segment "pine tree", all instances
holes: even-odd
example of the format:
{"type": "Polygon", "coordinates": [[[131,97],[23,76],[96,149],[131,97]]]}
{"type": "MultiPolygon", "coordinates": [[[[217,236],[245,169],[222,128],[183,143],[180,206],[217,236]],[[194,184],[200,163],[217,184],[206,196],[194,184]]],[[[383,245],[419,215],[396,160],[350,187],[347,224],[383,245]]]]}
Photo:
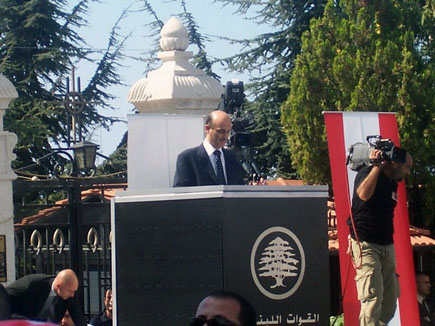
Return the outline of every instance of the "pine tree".
{"type": "Polygon", "coordinates": [[[434,191],[434,97],[435,73],[433,67],[433,44],[431,37],[434,27],[433,4],[429,1],[410,1],[404,2],[395,0],[367,1],[344,0],[337,2],[330,0],[327,6],[323,17],[312,21],[310,30],[302,36],[302,52],[297,58],[290,84],[290,94],[282,109],[282,122],[287,134],[293,161],[303,179],[309,183],[331,183],[324,123],[322,111],[370,111],[397,112],[400,137],[402,146],[410,151],[414,157],[415,167],[411,182],[414,187],[426,189],[426,194],[417,194],[426,217],[433,218],[433,200],[428,196],[434,191]]]}
{"type": "Polygon", "coordinates": [[[118,145],[116,149],[110,156],[110,160],[105,160],[101,165],[97,167],[96,176],[112,176],[116,178],[121,179],[127,180],[127,147],[128,131],[123,136],[122,140],[118,145]]]}
{"type": "MultiPolygon", "coordinates": [[[[50,152],[53,143],[57,145],[66,140],[66,115],[59,94],[66,94],[64,80],[70,73],[73,62],[87,58],[86,45],[76,30],[87,23],[84,18],[87,8],[87,0],[82,0],[69,12],[65,11],[67,0],[0,0],[0,70],[17,88],[19,98],[12,102],[5,116],[5,129],[18,134],[18,143],[15,150],[18,159],[13,163],[16,168],[30,164],[36,159],[50,152]]],[[[104,88],[120,80],[116,72],[117,61],[120,57],[124,38],[119,41],[115,26],[106,49],[97,65],[96,71],[90,83],[83,90],[84,99],[88,104],[83,113],[83,134],[88,135],[97,124],[107,128],[117,119],[102,116],[97,111],[97,106],[108,108],[112,107],[106,102],[113,97],[106,93],[104,88]]]]}
{"type": "Polygon", "coordinates": [[[305,1],[283,0],[252,1],[218,0],[225,5],[233,5],[237,7],[237,12],[243,16],[254,11],[254,17],[250,18],[263,25],[268,24],[272,31],[257,36],[249,40],[228,40],[243,46],[241,53],[221,60],[232,70],[242,72],[250,72],[254,75],[247,88],[248,92],[252,95],[254,104],[250,109],[255,118],[256,123],[252,127],[254,141],[250,156],[254,156],[265,175],[292,178],[296,175],[290,159],[290,152],[281,128],[280,119],[280,106],[286,100],[289,93],[289,81],[294,65],[294,61],[301,48],[301,37],[303,32],[308,29],[310,20],[314,17],[319,17],[323,12],[326,0],[311,0],[305,1]]]}
{"type": "Polygon", "coordinates": [[[186,26],[189,34],[189,43],[194,45],[198,48],[198,52],[194,56],[192,62],[195,67],[204,71],[208,75],[218,80],[220,79],[220,76],[213,72],[212,67],[213,63],[209,58],[206,52],[205,47],[205,43],[209,41],[209,38],[205,36],[200,33],[200,28],[197,23],[191,12],[188,11],[186,1],[184,0],[180,0],[180,4],[184,11],[179,15],[186,26]]]}

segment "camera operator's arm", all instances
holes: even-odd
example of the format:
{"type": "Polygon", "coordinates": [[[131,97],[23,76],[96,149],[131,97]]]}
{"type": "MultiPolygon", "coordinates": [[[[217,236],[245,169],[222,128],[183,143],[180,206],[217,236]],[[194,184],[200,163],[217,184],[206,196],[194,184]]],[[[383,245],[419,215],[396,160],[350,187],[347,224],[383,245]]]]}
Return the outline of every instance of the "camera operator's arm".
{"type": "Polygon", "coordinates": [[[381,172],[381,164],[380,160],[381,156],[381,150],[373,150],[370,154],[369,158],[375,163],[371,170],[367,176],[359,185],[356,191],[359,198],[364,201],[367,201],[373,196],[376,186],[379,175],[381,172]]]}

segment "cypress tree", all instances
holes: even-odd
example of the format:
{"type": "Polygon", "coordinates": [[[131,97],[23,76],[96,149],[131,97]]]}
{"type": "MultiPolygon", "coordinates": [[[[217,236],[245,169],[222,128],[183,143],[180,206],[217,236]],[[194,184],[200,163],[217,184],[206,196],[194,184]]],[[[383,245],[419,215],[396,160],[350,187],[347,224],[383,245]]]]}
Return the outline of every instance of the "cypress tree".
{"type": "Polygon", "coordinates": [[[411,179],[410,203],[418,201],[422,211],[412,210],[413,220],[422,222],[423,217],[433,219],[434,205],[430,195],[434,190],[434,95],[435,75],[433,67],[433,43],[430,37],[433,33],[434,19],[431,1],[401,1],[393,0],[371,1],[342,0],[338,2],[330,0],[327,6],[323,17],[313,20],[309,31],[304,34],[302,40],[302,52],[297,58],[290,84],[290,94],[282,109],[282,122],[287,135],[291,150],[293,162],[302,178],[309,183],[331,183],[324,123],[322,111],[358,111],[397,112],[400,137],[402,146],[410,151],[414,157],[415,166],[411,179]],[[412,192],[419,188],[417,195],[412,192]]]}

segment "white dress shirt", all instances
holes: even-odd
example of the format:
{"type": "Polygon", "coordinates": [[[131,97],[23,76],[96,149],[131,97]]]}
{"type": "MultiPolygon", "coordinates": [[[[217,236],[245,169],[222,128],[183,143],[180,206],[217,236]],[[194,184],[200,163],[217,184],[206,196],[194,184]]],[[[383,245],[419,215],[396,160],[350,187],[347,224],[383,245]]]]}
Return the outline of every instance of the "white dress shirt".
{"type": "Polygon", "coordinates": [[[226,183],[228,183],[226,170],[225,157],[224,157],[222,149],[218,149],[217,149],[212,145],[209,143],[207,139],[203,139],[203,145],[206,151],[211,163],[215,173],[217,176],[216,159],[214,153],[217,150],[221,151],[221,160],[224,172],[225,179],[226,183]]]}

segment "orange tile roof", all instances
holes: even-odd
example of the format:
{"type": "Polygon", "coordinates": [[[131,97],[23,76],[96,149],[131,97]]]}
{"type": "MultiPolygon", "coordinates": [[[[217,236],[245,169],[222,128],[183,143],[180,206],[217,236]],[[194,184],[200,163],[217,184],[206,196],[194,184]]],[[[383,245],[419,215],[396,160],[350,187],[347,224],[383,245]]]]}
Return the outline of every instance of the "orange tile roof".
{"type": "Polygon", "coordinates": [[[304,182],[301,180],[292,180],[280,178],[279,178],[275,180],[267,180],[267,185],[276,186],[282,185],[285,186],[300,186],[304,185],[304,182]]]}
{"type": "MultiPolygon", "coordinates": [[[[418,248],[422,247],[435,246],[435,241],[432,237],[431,239],[429,230],[417,228],[413,226],[410,226],[410,234],[411,244],[413,248],[418,248]]],[[[338,238],[337,229],[329,229],[328,232],[328,249],[331,251],[339,251],[339,245],[338,238]]]]}
{"type": "MultiPolygon", "coordinates": [[[[68,205],[68,199],[63,199],[53,203],[57,206],[50,207],[39,211],[35,214],[24,218],[19,223],[15,223],[15,227],[33,224],[43,218],[49,216],[54,213],[63,208],[63,205],[68,205]]],[[[105,188],[102,193],[102,189],[96,188],[81,191],[81,200],[83,201],[87,198],[93,195],[97,196],[101,196],[101,194],[104,193],[103,198],[108,201],[115,196],[115,191],[120,191],[127,188],[127,184],[125,184],[125,188],[105,188]]]]}
{"type": "MultiPolygon", "coordinates": [[[[331,251],[339,251],[338,233],[336,225],[336,217],[335,206],[334,202],[328,201],[328,249],[331,251]]],[[[430,246],[435,246],[435,240],[430,235],[430,231],[426,229],[423,229],[412,226],[411,225],[409,229],[410,233],[411,244],[413,248],[425,247],[430,246]]]]}
{"type": "MultiPolygon", "coordinates": [[[[328,221],[328,247],[330,251],[338,251],[339,246],[338,241],[338,234],[336,224],[336,220],[335,203],[332,201],[328,201],[328,211],[327,215],[328,221]]],[[[413,226],[410,226],[411,243],[414,248],[430,246],[435,246],[435,239],[431,238],[429,230],[417,228],[413,226]]],[[[20,226],[32,224],[42,218],[50,215],[62,208],[62,206],[56,206],[41,210],[36,214],[22,219],[21,223],[15,223],[15,226],[20,226]]],[[[303,185],[303,181],[299,180],[288,180],[279,178],[276,180],[268,180],[266,185],[272,185],[295,186],[303,185]]],[[[92,195],[101,195],[101,189],[91,189],[80,192],[82,200],[83,200],[92,195]]],[[[109,200],[115,196],[115,191],[120,191],[120,188],[106,189],[104,191],[104,199],[109,200]]],[[[68,199],[64,199],[56,202],[55,205],[65,205],[68,203],[68,199]]],[[[128,188],[126,184],[124,189],[128,188]]]]}

